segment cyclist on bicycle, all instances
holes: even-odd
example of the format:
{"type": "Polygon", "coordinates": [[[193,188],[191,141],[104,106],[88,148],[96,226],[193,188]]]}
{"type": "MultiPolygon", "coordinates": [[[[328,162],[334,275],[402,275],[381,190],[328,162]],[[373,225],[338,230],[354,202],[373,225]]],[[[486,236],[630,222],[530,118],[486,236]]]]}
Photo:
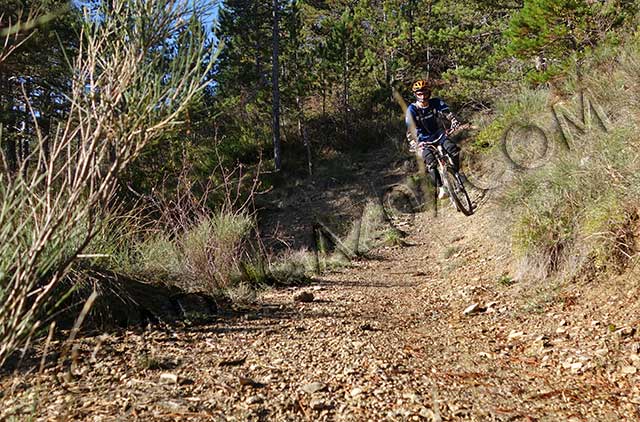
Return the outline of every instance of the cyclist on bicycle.
{"type": "Polygon", "coordinates": [[[438,198],[442,199],[448,195],[436,168],[436,160],[430,148],[426,148],[425,144],[440,143],[452,158],[455,172],[459,170],[459,156],[460,148],[448,138],[438,119],[442,115],[450,122],[451,130],[456,129],[460,124],[450,111],[448,106],[441,98],[431,98],[431,89],[428,80],[418,80],[412,86],[412,90],[416,98],[416,102],[409,105],[407,109],[405,119],[408,131],[407,136],[411,144],[412,149],[419,149],[434,186],[438,188],[438,198]]]}

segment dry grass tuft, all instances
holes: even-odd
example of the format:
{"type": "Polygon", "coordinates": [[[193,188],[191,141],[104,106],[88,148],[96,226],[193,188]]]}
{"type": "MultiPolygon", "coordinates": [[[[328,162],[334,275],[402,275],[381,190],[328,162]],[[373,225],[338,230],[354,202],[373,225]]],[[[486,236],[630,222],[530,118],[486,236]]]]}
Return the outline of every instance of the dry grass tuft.
{"type": "MultiPolygon", "coordinates": [[[[618,66],[602,69],[598,67],[585,78],[583,86],[591,102],[606,111],[617,110],[610,128],[600,125],[594,113],[592,126],[580,130],[570,126],[574,138],[567,149],[556,148],[554,156],[541,167],[519,174],[501,199],[506,215],[511,216],[511,242],[520,260],[519,277],[542,279],[555,275],[572,278],[577,276],[591,278],[599,274],[623,272],[638,252],[637,238],[640,196],[640,143],[638,119],[628,117],[640,115],[638,99],[633,93],[640,89],[632,63],[637,63],[640,56],[640,45],[632,41],[621,48],[618,66]],[[623,93],[619,84],[610,85],[613,75],[626,86],[623,93]]],[[[571,100],[568,108],[579,111],[582,106],[581,95],[577,94],[571,100]]]]}

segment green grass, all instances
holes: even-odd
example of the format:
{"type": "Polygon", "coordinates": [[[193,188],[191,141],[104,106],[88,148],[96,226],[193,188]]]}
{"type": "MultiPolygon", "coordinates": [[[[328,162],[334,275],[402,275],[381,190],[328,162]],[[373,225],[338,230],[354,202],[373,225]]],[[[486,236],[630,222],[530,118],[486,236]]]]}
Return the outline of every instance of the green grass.
{"type": "Polygon", "coordinates": [[[402,233],[398,229],[391,228],[384,232],[382,240],[382,244],[389,246],[405,246],[406,242],[403,239],[402,233]]]}
{"type": "Polygon", "coordinates": [[[527,124],[538,123],[543,117],[548,115],[549,111],[549,92],[544,89],[533,89],[522,87],[519,92],[497,102],[494,115],[489,117],[480,115],[477,123],[482,128],[471,145],[472,150],[476,152],[490,150],[500,145],[505,131],[515,124],[527,124]]]}
{"type": "Polygon", "coordinates": [[[498,285],[505,287],[509,287],[515,284],[517,282],[511,276],[507,274],[502,274],[504,275],[499,276],[497,282],[498,285]]]}
{"type": "Polygon", "coordinates": [[[444,249],[443,257],[444,259],[448,259],[454,256],[459,252],[460,252],[460,248],[456,246],[447,246],[445,250],[444,249]]]}
{"type": "MultiPolygon", "coordinates": [[[[617,110],[615,115],[608,114],[615,124],[608,132],[597,123],[584,132],[574,131],[574,141],[569,150],[557,149],[554,156],[540,168],[519,174],[501,198],[502,207],[511,220],[510,241],[523,266],[523,273],[536,274],[542,277],[569,272],[571,266],[598,271],[624,269],[634,253],[633,233],[638,221],[640,158],[640,118],[640,82],[635,64],[640,63],[640,49],[637,43],[620,47],[620,62],[614,67],[601,68],[596,57],[592,60],[593,72],[586,72],[583,86],[589,89],[593,96],[592,100],[609,113],[613,109],[617,110]]],[[[499,132],[515,110],[522,110],[523,104],[537,111],[545,96],[537,91],[528,94],[520,93],[521,97],[510,107],[506,107],[507,116],[489,126],[499,132]]],[[[578,92],[566,104],[569,109],[580,110],[582,106],[578,92]]],[[[550,125],[532,114],[539,125],[550,125]]],[[[552,120],[550,112],[546,119],[552,120]]]]}

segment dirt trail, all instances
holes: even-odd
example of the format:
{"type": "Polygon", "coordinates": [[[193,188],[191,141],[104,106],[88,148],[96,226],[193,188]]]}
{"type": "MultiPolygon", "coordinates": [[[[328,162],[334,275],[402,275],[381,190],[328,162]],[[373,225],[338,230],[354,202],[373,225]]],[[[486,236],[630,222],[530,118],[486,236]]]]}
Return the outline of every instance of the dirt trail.
{"type": "Polygon", "coordinates": [[[611,421],[640,419],[640,337],[634,328],[638,323],[638,287],[613,279],[609,286],[511,284],[509,253],[490,237],[497,224],[494,206],[488,201],[469,219],[447,207],[437,220],[425,212],[417,215],[405,246],[376,249],[377,259],[354,262],[353,267],[323,275],[311,286],[266,292],[255,306],[242,314],[222,316],[214,323],[123,332],[83,339],[71,376],[54,367],[37,376],[36,369],[2,379],[0,420],[14,414],[20,420],[33,413],[41,420],[191,420],[195,421],[252,420],[324,420],[369,421],[390,420],[611,421]],[[301,290],[313,293],[314,301],[306,303],[292,300],[301,290]],[[474,313],[462,313],[474,302],[480,304],[474,313]],[[37,411],[29,410],[37,398],[37,411]]]}

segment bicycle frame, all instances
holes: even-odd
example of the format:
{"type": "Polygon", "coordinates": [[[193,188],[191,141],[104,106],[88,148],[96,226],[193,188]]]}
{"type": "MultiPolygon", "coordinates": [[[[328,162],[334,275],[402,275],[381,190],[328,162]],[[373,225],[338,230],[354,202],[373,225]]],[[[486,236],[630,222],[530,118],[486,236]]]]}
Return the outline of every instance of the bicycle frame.
{"type": "Polygon", "coordinates": [[[437,168],[440,173],[442,178],[442,171],[446,171],[447,168],[453,168],[453,161],[448,153],[444,148],[441,142],[446,135],[446,133],[444,133],[434,141],[429,143],[424,144],[423,148],[429,148],[434,154],[435,159],[438,164],[437,168]]]}
{"type": "Polygon", "coordinates": [[[432,143],[424,144],[422,148],[429,148],[433,153],[436,160],[438,173],[442,183],[449,192],[449,198],[455,209],[468,216],[472,215],[474,211],[473,206],[459,174],[454,168],[453,159],[444,148],[441,141],[446,134],[444,134],[432,143]]]}

